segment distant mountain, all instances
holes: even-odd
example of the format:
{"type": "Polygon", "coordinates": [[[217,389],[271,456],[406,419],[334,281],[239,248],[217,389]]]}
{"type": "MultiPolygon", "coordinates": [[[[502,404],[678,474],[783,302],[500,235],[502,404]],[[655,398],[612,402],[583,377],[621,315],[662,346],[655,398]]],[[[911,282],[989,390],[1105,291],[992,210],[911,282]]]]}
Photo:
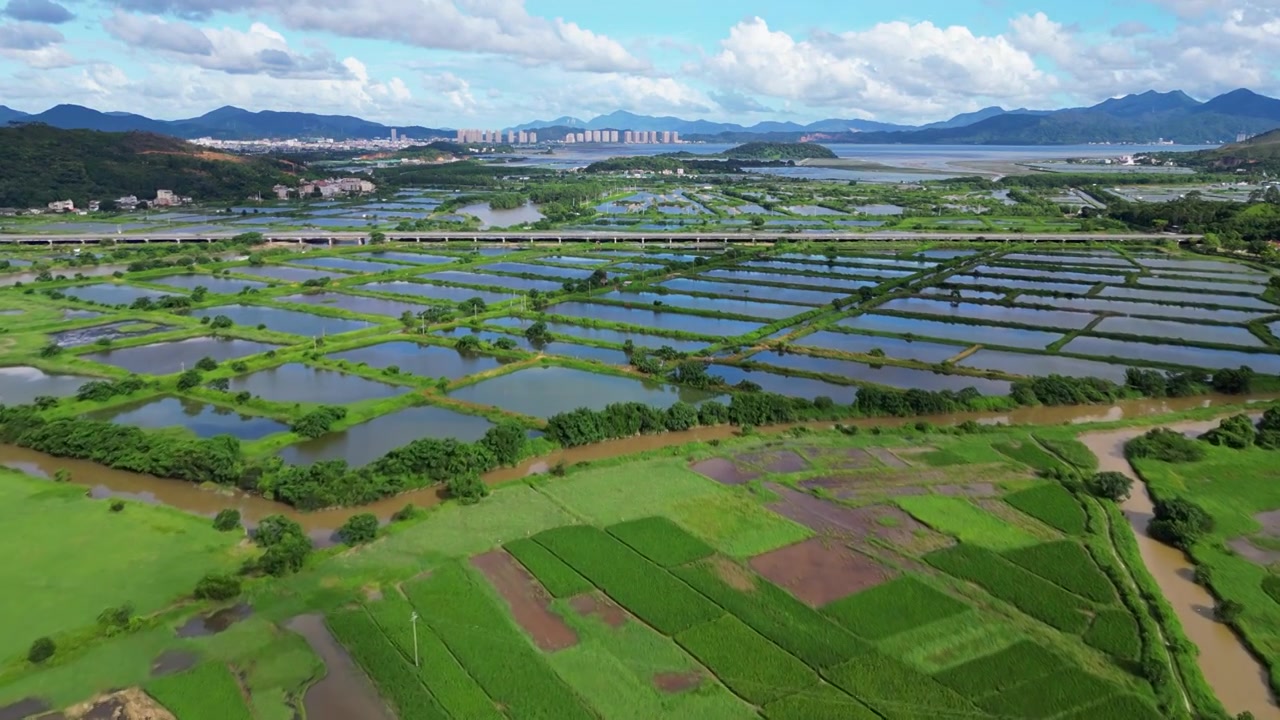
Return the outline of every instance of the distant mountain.
{"type": "Polygon", "coordinates": [[[1229,144],[1219,148],[1187,154],[1185,162],[1188,166],[1210,171],[1251,170],[1272,173],[1280,172],[1280,128],[1251,138],[1242,142],[1229,144]]]}
{"type": "Polygon", "coordinates": [[[1109,99],[1092,107],[1092,110],[1121,118],[1137,118],[1197,108],[1203,104],[1180,91],[1164,93],[1149,91],[1144,93],[1109,99]]]}
{"type": "Polygon", "coordinates": [[[19,121],[30,117],[28,113],[18,111],[0,104],[0,127],[14,121],[19,121]]]}
{"type": "Polygon", "coordinates": [[[733,123],[726,123],[703,120],[687,120],[671,116],[647,116],[620,110],[587,121],[567,116],[548,121],[535,121],[515,126],[516,130],[537,130],[543,140],[543,131],[564,128],[578,130],[616,130],[671,131],[686,135],[717,135],[727,133],[742,136],[771,133],[791,133],[799,135],[809,132],[849,132],[911,130],[910,126],[856,119],[827,119],[805,125],[793,122],[764,121],[748,127],[733,123]]]}
{"type": "Polygon", "coordinates": [[[1214,98],[1196,108],[1197,112],[1260,119],[1280,123],[1280,100],[1260,95],[1246,89],[1239,89],[1214,98]]]}
{"type": "MultiPolygon", "coordinates": [[[[77,105],[63,104],[32,116],[5,108],[0,109],[0,122],[8,122],[6,113],[18,113],[11,121],[35,122],[62,129],[83,129],[113,132],[142,131],[189,139],[203,137],[226,139],[289,138],[296,137],[325,137],[337,139],[365,139],[389,137],[392,127],[354,117],[305,113],[268,111],[254,112],[230,106],[219,108],[196,118],[168,121],[151,119],[140,115],[120,112],[103,112],[77,105]]],[[[398,126],[399,135],[420,138],[452,136],[450,131],[414,126],[398,126]]]]}
{"type": "Polygon", "coordinates": [[[288,181],[290,165],[265,158],[249,158],[215,153],[170,136],[138,132],[117,133],[72,129],[61,129],[42,124],[30,123],[0,128],[0,194],[0,207],[39,207],[56,200],[72,199],[78,207],[92,199],[113,199],[127,195],[152,199],[161,188],[202,200],[241,200],[255,193],[267,194],[275,183],[288,181]]]}

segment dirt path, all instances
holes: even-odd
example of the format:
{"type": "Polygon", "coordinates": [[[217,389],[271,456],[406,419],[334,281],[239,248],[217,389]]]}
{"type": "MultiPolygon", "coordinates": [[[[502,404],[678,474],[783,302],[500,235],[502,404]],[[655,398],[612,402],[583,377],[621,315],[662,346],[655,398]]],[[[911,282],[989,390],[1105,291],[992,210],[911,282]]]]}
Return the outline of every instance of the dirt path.
{"type": "Polygon", "coordinates": [[[523,566],[504,550],[498,549],[471,558],[472,564],[482,572],[507,603],[515,620],[529,635],[542,650],[550,652],[574,646],[579,641],[575,631],[550,609],[551,598],[546,591],[523,566]]]}
{"type": "MultiPolygon", "coordinates": [[[[1152,539],[1146,531],[1154,512],[1154,504],[1147,487],[1135,473],[1124,455],[1124,446],[1128,440],[1141,435],[1148,428],[1127,428],[1113,431],[1082,434],[1079,438],[1099,460],[1099,470],[1122,473],[1135,481],[1130,497],[1122,506],[1133,530],[1144,565],[1172,607],[1186,635],[1200,650],[1197,662],[1204,677],[1228,711],[1233,715],[1248,710],[1259,720],[1280,720],[1280,709],[1273,698],[1266,670],[1228,626],[1214,620],[1212,611],[1216,603],[1212,595],[1193,580],[1194,567],[1181,551],[1152,539]]],[[[1201,433],[1217,425],[1217,420],[1169,424],[1169,429],[1185,433],[1201,433]]]]}

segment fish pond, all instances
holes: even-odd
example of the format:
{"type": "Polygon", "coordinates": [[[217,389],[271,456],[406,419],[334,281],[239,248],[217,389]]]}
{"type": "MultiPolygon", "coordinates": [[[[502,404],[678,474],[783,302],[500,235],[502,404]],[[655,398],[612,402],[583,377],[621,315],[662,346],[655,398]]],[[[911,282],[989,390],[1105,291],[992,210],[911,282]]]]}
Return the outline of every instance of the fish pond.
{"type": "Polygon", "coordinates": [[[818,397],[827,397],[840,404],[851,404],[857,395],[857,386],[841,385],[817,379],[789,376],[762,369],[749,369],[726,365],[710,365],[707,371],[709,375],[722,377],[728,385],[736,385],[744,380],[753,383],[766,392],[812,400],[818,397]]]}
{"type": "Polygon", "coordinates": [[[774,353],[759,353],[750,360],[785,369],[830,375],[856,381],[906,389],[914,388],[932,391],[950,390],[956,392],[972,386],[984,395],[1007,395],[1011,385],[1007,381],[933,372],[926,370],[889,365],[877,365],[851,361],[817,357],[795,353],[778,354],[774,353]]]}
{"type": "Polygon", "coordinates": [[[331,354],[330,359],[366,364],[378,368],[397,367],[400,372],[430,378],[446,377],[451,380],[494,369],[502,364],[498,359],[488,355],[460,352],[450,347],[423,345],[408,341],[392,341],[331,354]]]}
{"type": "Polygon", "coordinates": [[[277,298],[279,302],[313,306],[339,308],[360,314],[390,316],[400,316],[406,311],[415,315],[427,309],[426,305],[366,296],[344,294],[339,292],[321,292],[317,293],[303,293],[277,298]]]}
{"type": "Polygon", "coordinates": [[[878,310],[885,311],[932,315],[994,323],[1016,324],[1059,329],[1082,329],[1094,320],[1095,316],[1087,313],[1044,310],[996,305],[961,303],[954,305],[949,301],[920,298],[900,298],[881,305],[878,310]]]}
{"type": "Polygon", "coordinates": [[[704,273],[701,277],[712,279],[718,279],[741,283],[772,283],[819,287],[846,290],[848,295],[861,287],[875,287],[876,281],[840,280],[831,278],[775,273],[758,272],[743,270],[717,269],[704,273]]]}
{"type": "Polygon", "coordinates": [[[1223,323],[1248,323],[1266,316],[1265,313],[1226,309],[1218,309],[1181,305],[1166,305],[1099,298],[1034,298],[1022,296],[1018,299],[1019,303],[1050,305],[1060,308],[1123,315],[1200,320],[1223,323]]]}
{"type": "Polygon", "coordinates": [[[235,410],[191,399],[168,396],[140,401],[93,412],[88,415],[89,419],[105,421],[151,429],[185,428],[197,436],[204,438],[222,434],[228,434],[246,441],[256,440],[275,433],[288,431],[289,426],[274,419],[241,414],[235,410]]]}
{"type": "Polygon", "coordinates": [[[1096,377],[1123,384],[1128,366],[1054,355],[1034,355],[998,350],[982,349],[955,364],[959,366],[1025,376],[1038,376],[1059,375],[1073,377],[1096,377]]]}
{"type": "Polygon", "coordinates": [[[564,281],[544,280],[496,275],[491,275],[460,271],[442,271],[419,276],[429,280],[469,285],[506,288],[513,291],[539,290],[544,292],[562,290],[564,281]]]}
{"type": "Polygon", "coordinates": [[[1104,319],[1090,331],[1091,333],[1132,335],[1159,338],[1167,338],[1200,343],[1234,345],[1244,347],[1265,347],[1264,343],[1246,328],[1235,326],[1202,324],[1124,317],[1110,317],[1104,319]]]}
{"type": "Polygon", "coordinates": [[[311,257],[307,258],[289,258],[287,262],[298,265],[305,265],[322,268],[361,273],[376,273],[401,270],[402,266],[359,259],[340,257],[311,257]]]}
{"type": "Polygon", "coordinates": [[[137,321],[117,321],[103,324],[61,331],[49,335],[49,341],[63,347],[77,347],[92,344],[101,340],[119,340],[150,335],[170,330],[173,326],[137,321]]]}
{"type": "Polygon", "coordinates": [[[164,375],[191,369],[202,358],[209,357],[219,362],[243,357],[276,349],[276,345],[239,339],[216,337],[198,337],[184,340],[105,350],[80,356],[85,359],[122,368],[131,372],[164,375]]]}
{"type": "Polygon", "coordinates": [[[334,273],[315,269],[274,265],[266,265],[262,266],[244,266],[231,268],[233,273],[266,278],[292,283],[298,283],[326,277],[335,277],[334,273]]]}
{"type": "Polygon", "coordinates": [[[193,291],[197,287],[205,287],[210,293],[233,294],[239,293],[245,289],[259,289],[267,287],[266,283],[255,281],[226,277],[197,274],[183,274],[141,279],[142,282],[164,285],[193,291]]]}
{"type": "Polygon", "coordinates": [[[543,418],[582,407],[599,410],[612,403],[635,402],[665,408],[681,401],[694,404],[723,397],[715,393],[634,378],[594,373],[560,366],[549,365],[527,368],[451,391],[449,397],[465,402],[492,406],[529,416],[543,418]]]}
{"type": "Polygon", "coordinates": [[[916,341],[892,337],[865,335],[822,330],[800,338],[791,343],[797,346],[810,347],[842,352],[866,354],[878,350],[888,357],[930,363],[940,363],[961,353],[968,346],[916,341]]]}
{"type": "Polygon", "coordinates": [[[1234,368],[1246,366],[1257,372],[1280,375],[1280,354],[1253,353],[1152,343],[1086,336],[1080,336],[1063,345],[1062,352],[1099,357],[1111,357],[1134,360],[1140,362],[1154,362],[1209,369],[1234,368]]]}
{"type": "Polygon", "coordinates": [[[487,272],[494,272],[516,274],[527,274],[547,277],[580,280],[584,280],[590,277],[594,271],[594,268],[572,267],[560,267],[549,265],[504,261],[483,266],[481,269],[487,272]]]}
{"type": "Polygon", "coordinates": [[[451,438],[466,442],[473,442],[483,437],[493,423],[480,416],[463,414],[437,406],[424,405],[409,408],[381,416],[336,432],[330,433],[286,447],[278,454],[286,463],[302,465],[331,460],[343,460],[353,467],[361,467],[380,458],[388,452],[422,438],[451,438]]]}
{"type": "Polygon", "coordinates": [[[0,367],[0,405],[18,405],[27,404],[42,396],[59,397],[74,395],[80,386],[98,378],[66,374],[51,374],[30,366],[0,367]]]}
{"type": "MultiPolygon", "coordinates": [[[[545,322],[548,330],[554,338],[582,339],[622,345],[628,340],[632,341],[636,347],[657,348],[668,346],[679,352],[695,352],[704,348],[709,344],[706,340],[688,340],[610,328],[593,328],[561,322],[545,322]]],[[[521,333],[532,324],[529,320],[509,317],[486,320],[486,324],[507,328],[521,333]]]]}
{"type": "Polygon", "coordinates": [[[364,258],[374,261],[394,261],[418,264],[442,264],[455,262],[460,259],[455,257],[421,253],[390,251],[375,251],[375,252],[355,254],[351,257],[364,258]]]}
{"type": "Polygon", "coordinates": [[[734,337],[753,332],[761,327],[762,323],[708,317],[678,313],[669,313],[647,308],[631,308],[620,306],[571,301],[550,306],[546,309],[547,314],[571,317],[578,317],[668,331],[677,331],[715,337],[734,337]]]}
{"type": "Polygon", "coordinates": [[[266,306],[250,305],[227,305],[199,309],[192,312],[195,317],[215,317],[221,315],[230,318],[235,324],[252,327],[263,326],[273,331],[313,337],[341,334],[370,327],[374,324],[367,321],[328,317],[311,313],[266,306]]]}
{"type": "Polygon", "coordinates": [[[515,295],[479,289],[447,286],[397,280],[392,281],[368,283],[357,287],[370,291],[412,296],[456,303],[479,297],[487,304],[491,304],[511,300],[515,295]]]}
{"type": "Polygon", "coordinates": [[[1271,312],[1280,312],[1280,306],[1268,302],[1260,298],[1235,295],[1226,295],[1219,293],[1206,293],[1162,291],[1123,287],[1107,287],[1100,293],[1100,297],[1179,304],[1224,306],[1260,310],[1271,312]]]}
{"type": "Polygon", "coordinates": [[[103,283],[92,285],[63,288],[61,292],[70,297],[85,301],[108,305],[129,305],[142,298],[148,298],[153,300],[177,294],[133,286],[103,283]]]}
{"type": "Polygon", "coordinates": [[[641,292],[613,291],[602,297],[608,299],[652,306],[659,306],[719,312],[750,317],[777,319],[794,316],[812,310],[810,307],[780,304],[741,299],[696,297],[687,295],[641,292]]]}
{"type": "Polygon", "coordinates": [[[722,282],[688,278],[676,278],[659,284],[659,286],[675,292],[693,292],[738,297],[746,297],[763,301],[804,304],[817,306],[830,304],[833,300],[845,297],[845,294],[812,290],[722,282]]]}
{"type": "Polygon", "coordinates": [[[1042,349],[1062,338],[1059,333],[980,325],[960,324],[883,315],[868,314],[839,321],[840,326],[864,332],[876,332],[956,341],[1009,347],[1042,349]]]}
{"type": "Polygon", "coordinates": [[[230,392],[235,393],[246,391],[267,401],[290,403],[318,403],[328,405],[338,405],[372,399],[390,397],[409,392],[409,388],[372,381],[358,376],[335,371],[320,369],[299,363],[287,363],[277,367],[232,378],[230,382],[230,392]]]}

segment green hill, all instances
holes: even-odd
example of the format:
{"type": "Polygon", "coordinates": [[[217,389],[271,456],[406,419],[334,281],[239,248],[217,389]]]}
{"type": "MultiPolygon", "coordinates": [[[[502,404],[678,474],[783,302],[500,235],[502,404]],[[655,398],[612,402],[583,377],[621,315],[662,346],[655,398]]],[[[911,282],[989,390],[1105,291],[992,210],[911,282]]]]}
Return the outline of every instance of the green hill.
{"type": "Polygon", "coordinates": [[[790,160],[813,159],[833,159],[838,157],[835,153],[825,146],[811,143],[749,142],[725,151],[722,155],[727,158],[742,160],[790,160]]]}
{"type": "Polygon", "coordinates": [[[1180,156],[1179,161],[1189,166],[1202,170],[1223,172],[1242,171],[1275,173],[1280,171],[1280,130],[1274,130],[1238,143],[1233,143],[1211,150],[1201,151],[1180,156]]]}
{"type": "Polygon", "coordinates": [[[214,152],[171,137],[139,132],[114,133],[85,130],[64,130],[37,123],[0,128],[0,207],[39,207],[56,200],[72,199],[79,207],[94,199],[113,199],[121,196],[154,197],[157,189],[167,189],[199,200],[240,200],[256,192],[268,193],[274,184],[291,180],[287,171],[291,166],[281,161],[263,158],[247,158],[214,152]]]}

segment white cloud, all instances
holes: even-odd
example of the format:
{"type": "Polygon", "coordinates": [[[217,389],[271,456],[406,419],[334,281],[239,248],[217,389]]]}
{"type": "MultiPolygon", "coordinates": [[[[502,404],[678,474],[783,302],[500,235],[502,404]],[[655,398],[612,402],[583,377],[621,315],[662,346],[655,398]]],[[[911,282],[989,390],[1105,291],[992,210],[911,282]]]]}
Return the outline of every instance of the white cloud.
{"type": "Polygon", "coordinates": [[[975,109],[993,97],[1012,102],[1051,94],[1054,80],[1040,71],[1028,53],[1019,49],[1002,36],[980,37],[961,27],[939,27],[927,22],[912,24],[900,22],[881,23],[865,31],[816,34],[801,41],[784,32],[771,30],[764,19],[757,17],[738,22],[721,43],[719,52],[703,63],[708,76],[724,87],[841,111],[934,119],[941,112],[958,109],[975,109]]]}

